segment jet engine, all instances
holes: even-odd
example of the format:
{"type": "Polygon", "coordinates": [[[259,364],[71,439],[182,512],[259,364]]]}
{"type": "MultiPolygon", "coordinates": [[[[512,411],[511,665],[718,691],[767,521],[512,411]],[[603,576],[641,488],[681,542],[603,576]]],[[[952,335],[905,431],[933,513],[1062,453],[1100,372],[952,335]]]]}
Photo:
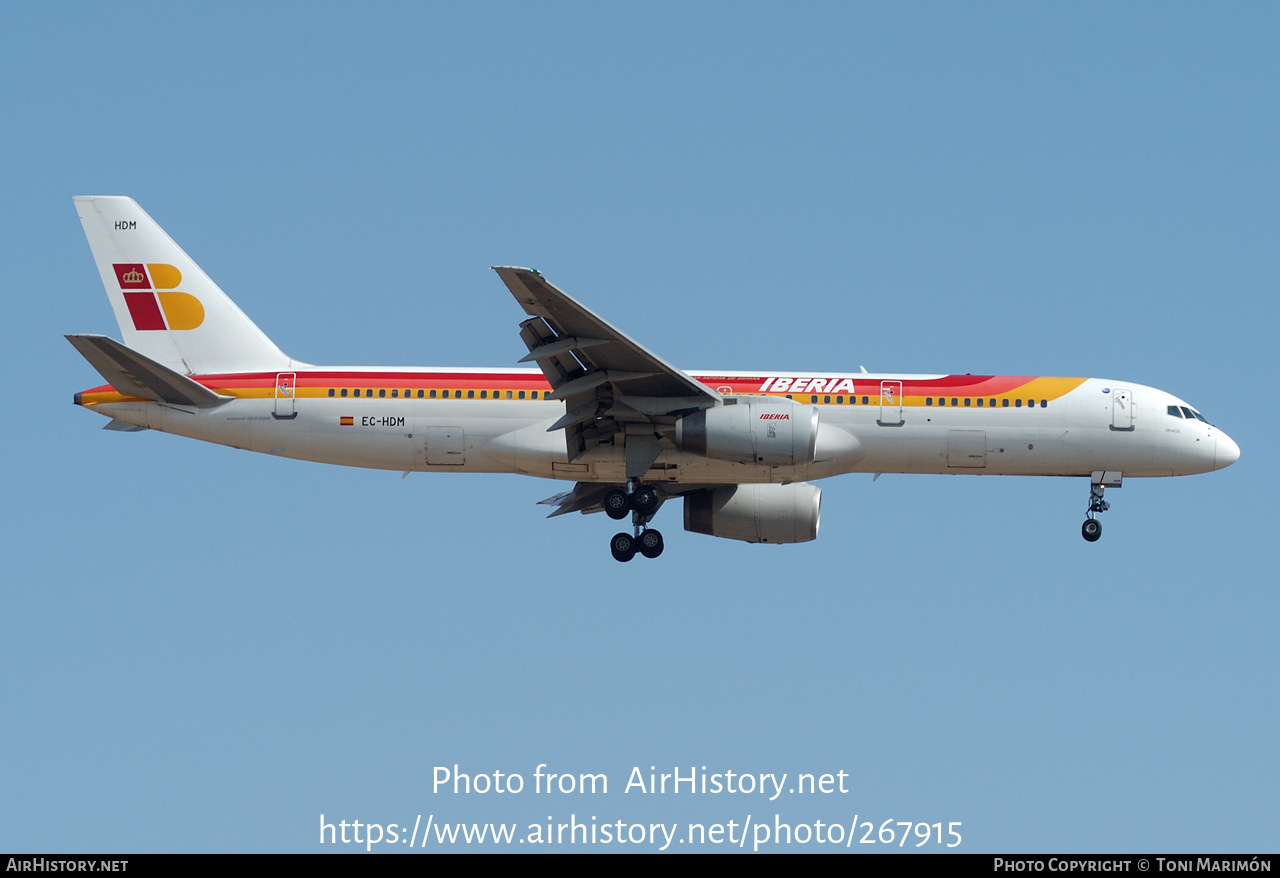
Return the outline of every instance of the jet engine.
{"type": "Polygon", "coordinates": [[[819,417],[817,408],[782,398],[760,397],[726,398],[723,404],[682,417],[676,423],[675,443],[684,451],[716,459],[748,464],[763,464],[771,466],[793,466],[813,464],[818,439],[819,417]]]}
{"type": "Polygon", "coordinates": [[[793,543],[810,541],[817,537],[820,517],[821,489],[806,483],[785,484],[749,484],[725,486],[698,490],[685,495],[684,526],[687,531],[757,543],[793,543]]]}

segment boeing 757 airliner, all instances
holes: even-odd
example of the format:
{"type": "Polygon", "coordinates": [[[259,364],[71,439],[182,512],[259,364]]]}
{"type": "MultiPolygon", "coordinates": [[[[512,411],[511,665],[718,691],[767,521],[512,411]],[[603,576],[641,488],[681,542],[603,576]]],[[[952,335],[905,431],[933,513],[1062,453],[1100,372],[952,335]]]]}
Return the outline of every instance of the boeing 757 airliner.
{"type": "Polygon", "coordinates": [[[130,197],[83,195],[74,200],[124,342],[99,335],[69,335],[69,340],[108,383],[76,394],[75,403],[111,418],[105,429],[127,431],[151,429],[283,457],[397,471],[517,473],[575,483],[571,489],[543,501],[555,514],[600,512],[632,525],[609,540],[618,561],[661,555],[664,537],[649,524],[666,500],[683,497],[685,530],[749,542],[794,543],[817,538],[821,491],[809,481],[850,472],[1077,476],[1090,485],[1083,537],[1098,540],[1105,490],[1129,478],[1186,475],[1221,469],[1239,459],[1238,445],[1187,402],[1155,388],[1104,378],[739,371],[690,373],[671,365],[547,282],[537,270],[511,267],[494,268],[528,317],[518,325],[527,368],[404,368],[312,366],[285,355],[130,197]]]}

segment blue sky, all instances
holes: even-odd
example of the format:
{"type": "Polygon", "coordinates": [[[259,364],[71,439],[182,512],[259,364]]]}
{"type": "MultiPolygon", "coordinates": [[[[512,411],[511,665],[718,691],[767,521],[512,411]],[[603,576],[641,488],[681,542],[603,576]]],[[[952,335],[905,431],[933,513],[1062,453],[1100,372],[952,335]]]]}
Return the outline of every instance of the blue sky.
{"type": "Polygon", "coordinates": [[[5,255],[12,313],[1,329],[10,393],[0,605],[0,847],[44,851],[319,851],[319,818],[403,825],[423,821],[604,822],[852,821],[962,822],[963,851],[1275,851],[1279,779],[1274,408],[1257,388],[1276,371],[1280,22],[1271,4],[871,5],[678,4],[232,5],[197,11],[160,3],[3,8],[5,255]],[[1241,444],[1241,462],[1210,476],[1125,483],[1094,546],[1078,536],[1088,489],[1074,480],[851,475],[825,482],[821,538],[799,546],[753,546],[681,532],[678,507],[659,518],[668,546],[659,562],[613,563],[603,516],[542,519],[553,485],[513,476],[409,476],[275,460],[153,433],[113,434],[70,399],[99,378],[60,336],[71,331],[118,334],[70,200],[73,194],[129,194],[143,206],[286,352],[311,363],[502,366],[520,358],[519,309],[488,266],[530,265],[668,360],[689,368],[1093,375],[1160,387],[1190,400],[1241,444]],[[779,798],[623,793],[632,767],[758,773],[849,772],[849,794],[779,798]],[[605,772],[607,796],[433,794],[435,765],[476,773],[605,772]]]}

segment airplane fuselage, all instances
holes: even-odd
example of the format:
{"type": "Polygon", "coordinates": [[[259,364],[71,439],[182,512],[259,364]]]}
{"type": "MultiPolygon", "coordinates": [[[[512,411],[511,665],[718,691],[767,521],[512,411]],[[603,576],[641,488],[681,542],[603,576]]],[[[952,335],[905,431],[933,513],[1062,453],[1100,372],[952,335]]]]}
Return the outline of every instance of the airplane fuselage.
{"type": "MultiPolygon", "coordinates": [[[[1185,402],[1165,392],[1131,382],[1098,379],[843,373],[689,373],[725,396],[768,395],[818,407],[820,423],[855,439],[831,444],[820,434],[815,462],[798,467],[728,462],[666,446],[644,478],[655,483],[732,484],[807,481],[850,472],[1086,476],[1102,471],[1122,472],[1126,478],[1183,475],[1212,471],[1233,462],[1240,454],[1233,441],[1207,422],[1169,412],[1190,410],[1185,402]]],[[[282,457],[396,471],[514,473],[580,482],[626,482],[624,447],[605,443],[569,461],[561,433],[547,430],[566,409],[538,370],[336,369],[298,366],[293,372],[194,376],[196,381],[233,400],[219,407],[205,410],[126,397],[105,386],[78,394],[77,402],[124,423],[282,457]]]]}

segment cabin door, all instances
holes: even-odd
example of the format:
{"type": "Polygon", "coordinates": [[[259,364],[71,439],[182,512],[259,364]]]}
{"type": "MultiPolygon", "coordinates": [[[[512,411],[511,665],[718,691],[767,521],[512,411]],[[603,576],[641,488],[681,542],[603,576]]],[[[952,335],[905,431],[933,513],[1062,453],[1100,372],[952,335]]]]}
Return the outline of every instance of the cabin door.
{"type": "Polygon", "coordinates": [[[1132,394],[1130,390],[1125,388],[1114,388],[1112,392],[1113,414],[1111,429],[1118,431],[1134,431],[1132,394]]]}
{"type": "Polygon", "coordinates": [[[880,426],[899,426],[903,425],[902,406],[902,381],[881,381],[880,416],[877,422],[880,426]]]}
{"type": "Polygon", "coordinates": [[[297,415],[295,404],[296,394],[296,373],[278,373],[275,386],[275,405],[273,416],[277,419],[294,419],[297,415]]]}

